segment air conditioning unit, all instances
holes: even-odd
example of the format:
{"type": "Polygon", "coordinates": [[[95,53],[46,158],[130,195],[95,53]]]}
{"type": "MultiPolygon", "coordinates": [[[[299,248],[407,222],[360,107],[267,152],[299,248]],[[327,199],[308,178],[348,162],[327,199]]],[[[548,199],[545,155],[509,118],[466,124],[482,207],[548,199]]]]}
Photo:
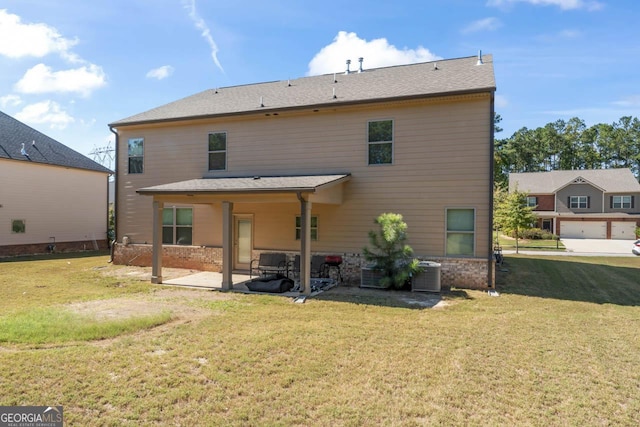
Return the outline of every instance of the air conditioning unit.
{"type": "Polygon", "coordinates": [[[441,290],[440,276],[441,270],[441,264],[439,263],[428,261],[420,261],[419,266],[423,270],[412,277],[412,291],[433,292],[440,292],[441,290]]]}
{"type": "Polygon", "coordinates": [[[362,267],[361,270],[361,281],[360,288],[371,288],[384,289],[384,287],[380,285],[380,280],[383,276],[382,272],[371,267],[362,267]]]}

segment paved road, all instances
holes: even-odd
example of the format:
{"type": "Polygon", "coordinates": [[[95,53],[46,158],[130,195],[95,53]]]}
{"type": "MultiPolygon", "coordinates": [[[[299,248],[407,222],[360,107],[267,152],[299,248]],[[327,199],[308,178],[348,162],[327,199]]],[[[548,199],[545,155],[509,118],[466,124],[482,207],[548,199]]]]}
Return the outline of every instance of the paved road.
{"type": "MultiPolygon", "coordinates": [[[[519,254],[536,255],[578,256],[625,256],[634,257],[631,251],[634,240],[615,240],[593,239],[561,239],[562,242],[565,246],[567,252],[543,251],[526,251],[520,250],[519,254]]],[[[504,254],[513,254],[516,252],[512,250],[510,251],[503,251],[504,254]]]]}

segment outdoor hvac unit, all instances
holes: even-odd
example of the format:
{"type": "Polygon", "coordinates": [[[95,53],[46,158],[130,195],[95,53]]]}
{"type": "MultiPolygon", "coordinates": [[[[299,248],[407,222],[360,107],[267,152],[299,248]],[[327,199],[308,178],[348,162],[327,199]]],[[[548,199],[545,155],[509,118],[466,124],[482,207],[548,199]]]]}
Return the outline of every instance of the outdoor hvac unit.
{"type": "Polygon", "coordinates": [[[412,291],[435,292],[440,292],[441,290],[440,276],[441,270],[441,264],[439,263],[428,261],[422,261],[418,264],[421,268],[423,270],[412,277],[412,291]]]}
{"type": "Polygon", "coordinates": [[[372,268],[371,266],[361,268],[361,281],[360,288],[375,288],[380,289],[384,288],[379,284],[380,280],[383,276],[381,271],[372,268]]]}

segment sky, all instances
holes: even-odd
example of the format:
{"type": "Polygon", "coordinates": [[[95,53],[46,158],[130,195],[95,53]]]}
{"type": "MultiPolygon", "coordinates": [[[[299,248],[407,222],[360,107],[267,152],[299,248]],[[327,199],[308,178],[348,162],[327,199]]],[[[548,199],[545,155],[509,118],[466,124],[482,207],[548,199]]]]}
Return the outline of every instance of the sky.
{"type": "Polygon", "coordinates": [[[208,89],[287,79],[345,71],[345,59],[352,59],[352,70],[362,56],[365,68],[474,56],[481,52],[493,55],[496,83],[496,112],[501,115],[503,132],[495,136],[504,139],[523,127],[535,128],[560,119],[581,118],[587,124],[612,123],[624,116],[640,117],[640,4],[637,0],[421,0],[417,1],[359,0],[340,1],[260,0],[215,1],[211,0],[0,0],[0,110],[85,155],[115,143],[107,124],[208,89]]]}

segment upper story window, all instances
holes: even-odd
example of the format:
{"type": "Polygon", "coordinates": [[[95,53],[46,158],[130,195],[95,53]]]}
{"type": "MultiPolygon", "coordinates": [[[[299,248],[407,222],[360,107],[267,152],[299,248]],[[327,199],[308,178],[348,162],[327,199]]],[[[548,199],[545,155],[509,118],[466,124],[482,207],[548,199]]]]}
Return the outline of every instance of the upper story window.
{"type": "Polygon", "coordinates": [[[628,195],[629,196],[612,196],[612,205],[611,207],[615,209],[629,209],[633,208],[633,200],[632,196],[628,195]]]}
{"type": "Polygon", "coordinates": [[[377,121],[368,121],[368,165],[387,164],[392,164],[393,160],[393,120],[381,120],[377,121]]]}
{"type": "Polygon", "coordinates": [[[585,209],[589,207],[589,197],[587,196],[570,196],[569,199],[569,207],[573,209],[585,209]]]}
{"type": "Polygon", "coordinates": [[[128,140],[128,174],[139,174],[143,173],[144,159],[144,138],[133,138],[128,140]]]}
{"type": "Polygon", "coordinates": [[[173,206],[175,207],[165,208],[163,210],[163,230],[162,243],[172,245],[192,245],[193,215],[192,208],[183,208],[173,206]]]}
{"type": "Polygon", "coordinates": [[[526,202],[528,207],[536,207],[537,205],[537,197],[533,196],[528,196],[526,202]]]}
{"type": "Polygon", "coordinates": [[[226,170],[226,160],[227,140],[227,136],[226,132],[217,132],[213,133],[210,133],[208,139],[208,170],[226,170]]]}
{"type": "MultiPolygon", "coordinates": [[[[311,216],[311,222],[310,226],[311,238],[312,241],[318,241],[318,216],[311,216]]],[[[301,239],[301,216],[296,216],[295,226],[296,224],[295,233],[296,241],[301,239]]]]}

